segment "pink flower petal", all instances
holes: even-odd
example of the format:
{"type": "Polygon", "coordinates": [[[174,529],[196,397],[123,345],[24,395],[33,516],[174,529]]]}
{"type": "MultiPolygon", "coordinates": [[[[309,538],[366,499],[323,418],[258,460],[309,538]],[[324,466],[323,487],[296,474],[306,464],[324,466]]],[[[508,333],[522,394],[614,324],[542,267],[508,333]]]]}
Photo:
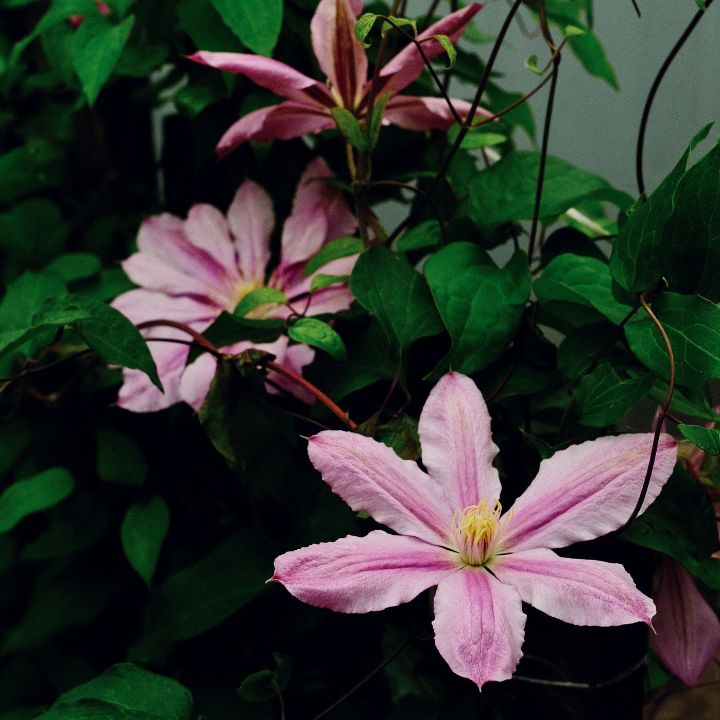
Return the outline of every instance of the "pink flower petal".
{"type": "Polygon", "coordinates": [[[430,393],[421,414],[418,428],[421,442],[423,462],[432,478],[443,486],[448,501],[454,509],[462,510],[483,500],[491,504],[499,499],[501,487],[498,472],[491,464],[498,451],[491,437],[490,419],[484,399],[472,379],[460,374],[451,372],[443,376],[430,393]]]}
{"type": "Polygon", "coordinates": [[[198,413],[208,393],[217,368],[217,361],[210,353],[204,353],[187,366],[182,374],[179,385],[179,395],[181,399],[192,407],[198,413]]]}
{"type": "MultiPolygon", "coordinates": [[[[263,345],[260,349],[267,349],[275,354],[279,363],[298,374],[302,375],[305,367],[313,362],[315,355],[315,351],[307,345],[300,344],[289,346],[287,337],[283,336],[274,344],[276,349],[270,350],[263,345]]],[[[303,402],[313,404],[316,398],[300,386],[287,378],[275,372],[269,372],[268,378],[303,402]]],[[[279,391],[268,385],[268,392],[273,394],[279,391]]]]}
{"type": "Polygon", "coordinates": [[[234,248],[226,218],[217,208],[208,204],[196,204],[190,208],[187,219],[184,224],[184,232],[189,241],[197,247],[206,252],[222,266],[230,277],[237,278],[237,264],[234,248]]]}
{"type": "Polygon", "coordinates": [[[368,512],[374,519],[400,533],[410,535],[438,544],[449,544],[450,524],[453,511],[448,508],[441,487],[420,470],[415,462],[402,460],[386,445],[358,434],[344,431],[324,431],[310,438],[308,451],[312,463],[332,489],[354,510],[368,512]]]}
{"type": "Polygon", "coordinates": [[[655,598],[658,610],[654,623],[656,634],[650,634],[650,645],[667,668],[689,685],[697,684],[705,670],[720,649],[720,622],[715,612],[707,603],[699,591],[693,579],[677,561],[664,557],[661,562],[659,580],[655,598]]]}
{"type": "Polygon", "coordinates": [[[303,103],[320,103],[330,106],[335,104],[325,86],[321,83],[304,75],[293,68],[281,62],[258,55],[242,53],[198,51],[188,59],[227,72],[243,75],[262,87],[266,88],[283,97],[303,103]]]}
{"type": "Polygon", "coordinates": [[[322,179],[334,179],[335,175],[321,157],[308,164],[300,179],[293,203],[292,211],[285,223],[282,236],[281,265],[306,261],[329,241],[341,236],[351,234],[355,231],[357,223],[340,190],[322,179]]]}
{"type": "MultiPolygon", "coordinates": [[[[446,102],[443,98],[429,97],[419,97],[399,95],[389,99],[384,115],[384,122],[412,131],[438,130],[447,131],[456,121],[446,102]]],[[[451,99],[456,111],[463,120],[471,110],[471,103],[464,100],[451,99]]],[[[475,116],[489,116],[489,112],[479,107],[475,116]]]]}
{"type": "MultiPolygon", "coordinates": [[[[409,44],[383,67],[379,76],[387,82],[381,86],[380,93],[390,90],[394,92],[398,92],[413,82],[421,73],[425,66],[423,59],[414,44],[409,44]]],[[[474,3],[467,7],[450,14],[432,25],[419,35],[419,40],[436,35],[447,35],[454,43],[461,36],[468,24],[477,12],[482,8],[482,4],[474,3]]],[[[442,46],[434,39],[422,43],[423,50],[428,58],[431,59],[443,52],[442,46]]]]}
{"type": "MultiPolygon", "coordinates": [[[[155,412],[171,406],[181,401],[179,389],[181,377],[189,350],[185,345],[155,342],[149,342],[148,346],[155,362],[164,389],[164,393],[159,390],[143,372],[127,368],[123,368],[123,383],[118,394],[118,404],[121,408],[134,412],[155,412]]],[[[169,329],[163,336],[181,336],[180,332],[169,329]]]]}
{"type": "Polygon", "coordinates": [[[374,531],[363,537],[348,536],[335,542],[317,544],[281,555],[276,559],[273,580],[282,583],[292,595],[304,602],[339,612],[360,613],[380,610],[408,602],[429,587],[458,572],[452,553],[412,537],[399,536],[380,531],[374,531]]]}
{"type": "MultiPolygon", "coordinates": [[[[505,549],[515,551],[537,548],[562,547],[581,541],[597,538],[621,527],[630,516],[639,498],[651,450],[653,435],[649,433],[605,437],[571,446],[542,461],[537,477],[515,503],[505,524],[500,541],[505,549]]],[[[673,469],[676,458],[676,441],[668,435],[661,435],[654,468],[642,509],[646,509],[657,496],[673,469]]]]}
{"type": "MultiPolygon", "coordinates": [[[[219,311],[215,306],[194,298],[186,296],[169,296],[164,293],[138,288],[122,294],[113,300],[111,305],[123,314],[135,324],[139,324],[148,320],[167,319],[189,324],[196,329],[201,329],[214,320],[219,311]]],[[[168,328],[156,328],[142,331],[147,336],[154,334],[158,336],[168,333],[168,328]]]]}
{"type": "Polygon", "coordinates": [[[347,0],[321,0],[311,21],[311,36],[314,52],[321,68],[341,97],[344,106],[350,109],[354,108],[359,99],[363,88],[367,80],[367,59],[364,48],[355,37],[354,30],[356,22],[354,10],[347,0]]]}
{"type": "Polygon", "coordinates": [[[326,129],[335,128],[335,123],[330,114],[311,105],[290,101],[257,110],[244,116],[230,127],[221,138],[216,148],[217,153],[222,157],[246,141],[255,140],[266,142],[276,139],[292,139],[308,134],[316,134],[326,129]]]}
{"type": "Polygon", "coordinates": [[[227,217],[229,227],[234,237],[239,269],[245,281],[263,284],[267,265],[270,258],[270,240],[275,220],[271,198],[263,188],[251,181],[245,181],[238,189],[228,210],[227,217]]]}
{"type": "Polygon", "coordinates": [[[139,251],[123,262],[122,267],[133,282],[146,288],[174,295],[193,295],[207,297],[211,303],[221,304],[232,280],[225,269],[207,253],[189,242],[185,234],[183,221],[168,214],[148,218],[143,222],[139,230],[137,243],[139,251]]]}
{"type": "Polygon", "coordinates": [[[621,565],[593,560],[562,558],[549,549],[535,549],[496,557],[492,562],[491,571],[501,581],[516,588],[523,600],[550,616],[575,625],[614,626],[638,622],[649,624],[656,610],[652,600],[637,590],[634,581],[621,565]]]}
{"type": "Polygon", "coordinates": [[[520,597],[513,588],[498,581],[482,568],[466,568],[440,581],[435,598],[435,619],[433,623],[437,648],[454,673],[474,681],[480,688],[486,681],[502,681],[511,677],[522,655],[521,647],[524,639],[524,627],[526,618],[522,610],[520,597]]]}

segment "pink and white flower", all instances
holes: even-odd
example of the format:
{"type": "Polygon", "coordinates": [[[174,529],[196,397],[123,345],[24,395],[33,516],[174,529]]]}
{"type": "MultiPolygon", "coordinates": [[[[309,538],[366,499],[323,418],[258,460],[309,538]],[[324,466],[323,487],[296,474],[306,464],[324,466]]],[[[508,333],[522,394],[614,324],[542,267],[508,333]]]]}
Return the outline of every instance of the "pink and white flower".
{"type": "MultiPolygon", "coordinates": [[[[167,214],[151,217],[142,224],[137,238],[138,252],[123,262],[124,271],[140,287],[118,296],[112,304],[136,324],[159,319],[179,321],[202,333],[223,311],[233,312],[240,300],[257,287],[273,287],[285,292],[289,304],[263,306],[263,318],[286,318],[293,312],[309,315],[338,312],[349,307],[353,298],[343,282],[311,292],[312,276],[304,276],[305,262],[330,240],[354,233],[357,224],[340,191],[326,181],[335,177],[323,159],[316,159],[304,171],[295,196],[292,210],[283,227],[279,265],[268,275],[270,240],[275,221],[271,198],[263,188],[251,181],[245,181],[238,190],[225,216],[210,204],[193,205],[186,220],[167,214]]],[[[215,371],[215,359],[206,352],[186,367],[189,349],[185,344],[149,342],[165,392],[161,393],[142,372],[126,368],[117,404],[134,412],[157,411],[183,401],[198,410],[207,394],[215,371]]],[[[304,345],[289,345],[288,338],[282,335],[276,342],[262,345],[243,342],[222,349],[231,354],[253,347],[275,354],[278,362],[297,372],[313,361],[315,351],[304,345]]],[[[334,260],[320,269],[324,274],[342,276],[349,274],[356,260],[356,256],[334,260]]],[[[165,326],[143,330],[144,337],[188,339],[182,332],[165,326]]],[[[273,377],[274,382],[286,386],[285,378],[273,377]]]]}
{"type": "MultiPolygon", "coordinates": [[[[228,129],[217,146],[217,152],[223,156],[248,140],[290,139],[336,127],[330,110],[339,106],[351,111],[359,119],[364,117],[369,104],[371,83],[368,79],[368,62],[364,48],[354,35],[356,17],[362,9],[362,0],[321,0],[311,22],[311,39],[316,58],[327,79],[325,84],[311,78],[281,62],[254,54],[199,51],[189,58],[199,63],[247,77],[257,84],[285,98],[284,102],[257,110],[241,118],[228,129]]],[[[445,100],[439,97],[418,97],[398,94],[420,76],[424,67],[424,62],[415,45],[408,45],[381,69],[375,91],[376,99],[386,93],[390,96],[384,112],[384,122],[412,130],[448,129],[455,120],[445,100]]],[[[433,35],[445,35],[455,42],[482,5],[473,3],[467,7],[455,12],[434,24],[418,36],[425,53],[430,60],[444,51],[433,35]]],[[[470,112],[471,104],[462,100],[452,100],[453,104],[461,118],[470,112]]],[[[487,115],[486,111],[478,109],[478,114],[487,115]]]]}
{"type": "MultiPolygon", "coordinates": [[[[282,583],[296,598],[313,605],[351,614],[379,610],[409,601],[424,590],[436,585],[434,630],[437,648],[452,670],[478,684],[510,678],[521,656],[525,622],[522,601],[558,619],[578,625],[614,626],[640,621],[649,624],[655,611],[652,600],[638,591],[630,575],[618,564],[561,557],[551,550],[598,537],[623,526],[639,498],[653,439],[652,434],[633,434],[602,438],[566,448],[541,463],[537,478],[504,515],[500,503],[501,481],[492,463],[498,449],[492,441],[489,416],[484,400],[470,377],[450,372],[432,390],[420,416],[419,431],[426,474],[414,462],[402,460],[388,447],[369,438],[345,431],[325,431],[309,438],[309,457],[330,487],[356,511],[363,510],[398,534],[377,530],[364,537],[350,537],[289,552],[276,559],[273,580],[282,583]]],[[[671,472],[676,458],[676,441],[662,434],[643,510],[656,498],[671,472]]]]}

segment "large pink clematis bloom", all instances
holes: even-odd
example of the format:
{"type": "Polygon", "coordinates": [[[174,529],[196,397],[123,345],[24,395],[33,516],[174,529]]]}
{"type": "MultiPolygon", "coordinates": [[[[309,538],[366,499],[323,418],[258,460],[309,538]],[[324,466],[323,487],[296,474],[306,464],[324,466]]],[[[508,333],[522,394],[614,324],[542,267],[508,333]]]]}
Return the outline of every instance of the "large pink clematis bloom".
{"type": "MultiPolygon", "coordinates": [[[[142,224],[137,238],[138,252],[122,263],[126,274],[141,287],[120,295],[112,304],[136,324],[155,319],[167,319],[182,322],[202,333],[224,310],[233,312],[239,301],[252,290],[265,286],[283,290],[290,304],[260,307],[263,317],[285,318],[292,312],[311,315],[336,312],[350,307],[352,296],[343,282],[310,293],[312,278],[304,275],[305,262],[328,241],[355,232],[356,221],[340,192],[325,180],[335,177],[323,159],[316,159],[303,172],[291,212],[282,229],[280,263],[269,275],[270,239],[275,221],[271,198],[260,186],[248,180],[240,186],[225,216],[214,207],[203,203],[192,207],[186,220],[167,214],[151,217],[142,224]]],[[[198,410],[207,394],[215,371],[215,359],[206,352],[186,367],[189,347],[175,343],[149,342],[165,390],[164,395],[139,371],[126,369],[117,404],[134,412],[157,411],[183,401],[198,410]]],[[[241,342],[223,350],[236,354],[252,346],[276,354],[277,361],[298,372],[313,360],[314,350],[304,345],[289,346],[287,337],[282,336],[275,342],[262,345],[241,342]]],[[[357,257],[337,259],[319,270],[325,274],[342,276],[349,274],[357,257]]],[[[181,332],[165,326],[142,331],[146,337],[189,339],[181,332]]],[[[272,379],[283,386],[288,383],[279,376],[272,379]]]]}
{"type": "MultiPolygon", "coordinates": [[[[281,103],[260,109],[243,117],[229,128],[216,147],[222,156],[250,139],[265,141],[276,139],[290,139],[336,127],[330,110],[337,107],[347,108],[360,119],[367,110],[369,99],[368,61],[364,49],[354,34],[356,16],[362,9],[362,0],[321,0],[311,22],[311,37],[314,52],[320,67],[327,77],[327,83],[321,83],[278,61],[253,54],[199,51],[190,57],[193,61],[226,71],[243,75],[287,100],[281,103]]],[[[398,94],[421,74],[425,65],[416,47],[411,44],[396,55],[381,70],[375,93],[377,98],[386,93],[390,95],[384,114],[384,121],[411,130],[448,129],[455,121],[444,99],[437,97],[417,97],[398,94]]],[[[435,39],[426,40],[434,35],[448,35],[453,42],[459,38],[474,15],[481,9],[482,5],[475,3],[436,22],[420,35],[426,55],[431,59],[444,51],[435,39]]],[[[466,116],[472,107],[469,102],[453,99],[453,104],[460,116],[466,116]]]]}
{"type": "MultiPolygon", "coordinates": [[[[273,580],[280,582],[297,598],[312,605],[350,613],[375,611],[409,601],[424,590],[436,585],[434,630],[437,648],[452,670],[478,684],[510,678],[522,654],[525,619],[522,600],[555,618],[578,625],[612,626],[641,621],[649,624],[655,611],[652,600],[637,590],[630,575],[618,564],[561,557],[550,549],[598,537],[621,527],[633,510],[644,479],[653,435],[640,434],[607,437],[566,448],[541,463],[537,478],[504,515],[498,501],[502,485],[492,462],[498,450],[491,439],[490,420],[484,400],[471,378],[449,372],[432,390],[420,416],[419,431],[426,474],[414,462],[402,460],[388,447],[360,434],[327,430],[309,438],[309,457],[329,486],[355,510],[363,510],[398,534],[375,530],[364,537],[350,537],[289,552],[276,559],[273,580]]],[[[676,458],[676,441],[663,434],[643,510],[655,499],[671,472],[676,458]]]]}

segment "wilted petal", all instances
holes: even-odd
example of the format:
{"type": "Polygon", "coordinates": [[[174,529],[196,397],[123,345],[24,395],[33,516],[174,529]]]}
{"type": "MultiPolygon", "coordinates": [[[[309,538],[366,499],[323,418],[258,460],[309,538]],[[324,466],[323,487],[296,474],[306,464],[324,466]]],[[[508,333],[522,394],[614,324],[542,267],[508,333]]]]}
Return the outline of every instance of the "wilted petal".
{"type": "Polygon", "coordinates": [[[443,376],[430,393],[421,413],[418,430],[421,442],[423,462],[432,478],[444,487],[446,497],[453,508],[460,510],[483,500],[492,503],[499,499],[501,486],[497,470],[491,465],[499,449],[492,440],[489,414],[484,399],[474,382],[469,377],[451,372],[443,376]]]}
{"type": "Polygon", "coordinates": [[[263,188],[251,181],[245,181],[238,189],[228,210],[227,218],[230,229],[234,237],[240,271],[245,281],[263,284],[267,264],[270,258],[270,240],[275,220],[271,198],[263,188]]]}
{"type": "Polygon", "coordinates": [[[246,76],[255,83],[283,97],[300,102],[319,102],[330,106],[334,104],[325,86],[321,83],[304,75],[293,68],[281,62],[255,54],[199,51],[189,57],[190,60],[225,71],[246,76]]]}
{"type": "Polygon", "coordinates": [[[658,611],[654,621],[655,634],[650,634],[650,645],[667,668],[689,685],[696,684],[713,658],[720,650],[720,622],[715,612],[706,602],[689,574],[677,561],[664,557],[661,562],[658,586],[655,595],[658,611]]]}
{"type": "Polygon", "coordinates": [[[334,175],[323,158],[318,158],[309,164],[301,176],[293,203],[292,211],[283,228],[281,260],[282,265],[306,261],[331,239],[354,233],[357,223],[340,190],[323,179],[335,179],[334,175]]]}
{"type": "Polygon", "coordinates": [[[308,134],[317,134],[323,130],[335,127],[334,121],[329,113],[315,106],[292,101],[287,101],[282,103],[259,109],[244,116],[230,127],[221,138],[216,148],[217,153],[222,157],[246,141],[255,140],[266,142],[276,139],[292,139],[308,134]]]}
{"type": "MultiPolygon", "coordinates": [[[[425,66],[423,59],[415,45],[411,43],[407,46],[383,67],[379,76],[386,81],[381,86],[379,93],[389,90],[397,92],[411,84],[421,73],[425,66]]],[[[474,3],[466,8],[454,12],[435,23],[419,35],[418,39],[422,40],[435,35],[447,35],[454,42],[461,36],[468,24],[477,12],[483,7],[479,3],[474,3]]],[[[444,51],[441,45],[434,39],[422,43],[423,51],[430,60],[444,51]]]]}
{"type": "Polygon", "coordinates": [[[141,224],[137,242],[139,251],[122,263],[123,268],[132,281],[146,288],[176,295],[188,295],[205,296],[213,302],[221,303],[231,278],[223,267],[205,251],[192,244],[184,234],[184,222],[178,218],[168,214],[148,218],[141,224]]]}
{"type": "Polygon", "coordinates": [[[486,681],[502,681],[511,677],[522,655],[521,647],[524,639],[525,616],[522,610],[520,597],[513,588],[498,581],[482,568],[465,568],[459,572],[449,576],[439,583],[435,597],[435,619],[433,623],[436,646],[454,673],[471,680],[481,687],[486,681]]]}
{"type": "Polygon", "coordinates": [[[653,601],[638,590],[632,578],[621,565],[593,560],[562,558],[549,549],[536,549],[495,557],[491,568],[496,577],[504,583],[514,586],[520,595],[521,599],[550,616],[575,625],[616,626],[640,621],[649,624],[655,612],[653,601]]]}
{"type": "Polygon", "coordinates": [[[284,554],[276,559],[273,580],[281,583],[297,598],[312,605],[348,613],[361,613],[380,610],[410,601],[421,592],[460,570],[450,552],[412,537],[392,535],[382,531],[374,531],[363,537],[348,536],[335,542],[317,544],[284,554]]]}
{"type": "Polygon", "coordinates": [[[309,438],[308,453],[313,464],[333,490],[355,511],[366,511],[377,521],[400,533],[414,536],[433,543],[447,544],[452,512],[448,507],[440,486],[428,477],[414,462],[400,459],[388,446],[356,433],[341,431],[324,431],[309,438]]]}
{"type": "Polygon", "coordinates": [[[355,36],[354,32],[356,21],[354,11],[347,0],[321,0],[311,21],[311,34],[313,49],[322,70],[337,90],[343,101],[343,105],[352,109],[359,99],[360,93],[367,79],[367,59],[364,49],[355,36]]]}
{"type": "Polygon", "coordinates": [[[187,218],[184,224],[184,231],[186,236],[192,244],[208,253],[212,257],[224,268],[229,276],[237,278],[237,266],[234,248],[225,216],[216,208],[208,204],[196,204],[190,208],[187,218]]]}
{"type": "MultiPolygon", "coordinates": [[[[529,487],[516,501],[505,524],[501,540],[503,547],[513,551],[537,548],[562,547],[577,542],[597,538],[621,527],[629,518],[640,496],[654,437],[648,433],[605,437],[575,445],[555,453],[552,457],[541,462],[538,474],[529,487]]],[[[676,441],[668,435],[661,435],[653,471],[642,509],[646,509],[657,496],[673,470],[676,458],[676,441]]]]}
{"type": "MultiPolygon", "coordinates": [[[[456,122],[455,118],[444,98],[426,97],[418,97],[399,95],[390,99],[385,109],[384,118],[385,123],[393,124],[405,129],[414,131],[437,130],[446,131],[456,122]]],[[[464,120],[471,110],[471,103],[463,100],[451,99],[454,107],[459,116],[464,120]]],[[[490,116],[486,110],[479,108],[476,112],[476,116],[490,116]]]]}

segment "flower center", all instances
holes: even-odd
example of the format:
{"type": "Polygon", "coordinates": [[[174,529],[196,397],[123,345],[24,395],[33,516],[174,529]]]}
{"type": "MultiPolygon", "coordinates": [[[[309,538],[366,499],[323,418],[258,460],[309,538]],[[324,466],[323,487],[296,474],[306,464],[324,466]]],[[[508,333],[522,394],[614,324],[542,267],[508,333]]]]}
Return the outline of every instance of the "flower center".
{"type": "Polygon", "coordinates": [[[502,507],[499,501],[490,505],[483,500],[479,504],[469,506],[454,513],[452,520],[452,530],[462,562],[468,565],[479,566],[486,564],[490,557],[495,554],[496,546],[494,542],[497,532],[507,519],[501,521],[502,507]]]}

